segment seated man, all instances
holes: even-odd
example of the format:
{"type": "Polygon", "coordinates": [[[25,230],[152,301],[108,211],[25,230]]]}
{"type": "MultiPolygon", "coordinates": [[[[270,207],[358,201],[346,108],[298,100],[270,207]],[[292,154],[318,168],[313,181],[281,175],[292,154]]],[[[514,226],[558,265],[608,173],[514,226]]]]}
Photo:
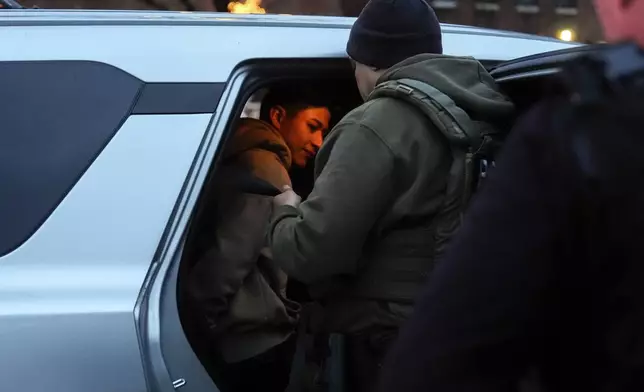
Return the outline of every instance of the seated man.
{"type": "Polygon", "coordinates": [[[288,173],[291,166],[304,167],[310,159],[314,157],[321,145],[323,134],[327,131],[330,119],[330,111],[323,103],[323,94],[317,93],[318,89],[299,89],[286,86],[274,86],[262,101],[259,119],[249,118],[241,119],[236,133],[227,146],[225,159],[232,157],[258,177],[270,183],[281,190],[284,185],[292,185],[288,173]]]}
{"type": "Polygon", "coordinates": [[[299,304],[288,300],[285,295],[286,275],[261,251],[265,246],[265,233],[272,209],[271,187],[276,195],[286,185],[290,186],[289,169],[293,166],[305,166],[308,160],[314,157],[322,143],[323,134],[327,131],[331,115],[329,109],[320,102],[323,98],[320,90],[309,87],[307,91],[286,86],[273,87],[262,102],[260,119],[246,118],[240,120],[235,133],[227,143],[208,195],[205,210],[197,215],[197,236],[193,251],[195,263],[189,268],[182,295],[193,311],[190,322],[198,326],[209,347],[198,349],[214,363],[206,365],[221,391],[284,391],[288,384],[292,358],[295,350],[295,332],[299,314],[299,304]],[[255,189],[268,189],[268,194],[259,194],[248,187],[255,184],[255,189]]]}

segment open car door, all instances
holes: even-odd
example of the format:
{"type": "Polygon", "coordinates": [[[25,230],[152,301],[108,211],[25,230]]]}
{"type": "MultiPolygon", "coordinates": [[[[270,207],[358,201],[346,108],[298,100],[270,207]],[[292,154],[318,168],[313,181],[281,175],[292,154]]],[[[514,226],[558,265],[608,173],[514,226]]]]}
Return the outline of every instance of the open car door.
{"type": "Polygon", "coordinates": [[[574,48],[548,52],[516,59],[498,64],[488,70],[499,84],[503,91],[511,97],[517,106],[519,114],[529,108],[542,97],[548,91],[562,87],[556,80],[556,76],[561,69],[562,65],[575,58],[593,51],[599,50],[604,45],[581,45],[574,48]]]}

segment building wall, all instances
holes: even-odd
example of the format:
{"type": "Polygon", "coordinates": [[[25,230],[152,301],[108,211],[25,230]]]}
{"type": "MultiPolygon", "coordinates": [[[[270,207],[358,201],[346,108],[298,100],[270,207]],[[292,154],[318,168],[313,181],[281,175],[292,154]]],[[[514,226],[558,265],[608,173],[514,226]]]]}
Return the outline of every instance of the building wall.
{"type": "MultiPolygon", "coordinates": [[[[591,0],[430,0],[441,22],[470,25],[509,30],[555,37],[560,29],[572,29],[575,33],[575,40],[583,42],[595,42],[601,40],[601,32],[594,13],[591,0]]],[[[191,3],[199,10],[215,10],[215,3],[222,9],[227,0],[21,0],[25,6],[38,5],[43,8],[146,9],[163,8],[177,10],[186,10],[185,3],[191,3]]],[[[263,6],[271,13],[313,14],[357,16],[368,0],[263,0],[263,6]]]]}
{"type": "Polygon", "coordinates": [[[593,9],[591,0],[460,0],[434,0],[432,2],[441,22],[470,25],[516,31],[547,36],[556,36],[561,29],[569,29],[575,32],[575,40],[582,42],[595,42],[601,40],[601,32],[593,9]]]}
{"type": "MultiPolygon", "coordinates": [[[[222,8],[218,11],[226,11],[226,5],[229,1],[211,0],[20,0],[21,5],[30,7],[36,5],[42,8],[76,9],[154,9],[187,10],[187,4],[191,5],[197,10],[214,11],[218,8],[222,8]]],[[[262,5],[268,12],[277,13],[308,14],[342,15],[341,0],[263,0],[262,5]]]]}
{"type": "MultiPolygon", "coordinates": [[[[469,25],[522,32],[547,36],[556,36],[561,29],[570,29],[576,32],[575,39],[581,42],[596,42],[603,38],[592,5],[592,0],[428,0],[435,10],[441,22],[446,23],[469,25]]],[[[368,0],[344,0],[342,6],[344,14],[350,16],[357,16],[368,0]]]]}
{"type": "MultiPolygon", "coordinates": [[[[19,0],[21,4],[28,7],[35,6],[42,8],[67,9],[156,9],[152,5],[148,4],[144,1],[140,0],[19,0]]],[[[164,4],[168,1],[163,1],[155,1],[155,3],[164,4]]]]}

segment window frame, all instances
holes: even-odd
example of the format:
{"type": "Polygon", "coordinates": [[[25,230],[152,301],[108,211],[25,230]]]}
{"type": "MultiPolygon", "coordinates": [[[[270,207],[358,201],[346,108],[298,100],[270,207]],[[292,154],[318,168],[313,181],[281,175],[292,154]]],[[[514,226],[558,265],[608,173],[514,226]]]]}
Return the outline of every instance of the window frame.
{"type": "Polygon", "coordinates": [[[47,61],[0,61],[0,77],[8,78],[0,92],[0,116],[7,131],[0,138],[6,140],[0,146],[0,163],[11,169],[0,171],[0,183],[8,187],[0,201],[0,258],[15,251],[37,232],[74,187],[131,115],[154,114],[190,114],[214,112],[224,88],[224,83],[147,83],[119,68],[103,62],[83,60],[65,60],[47,61]]]}

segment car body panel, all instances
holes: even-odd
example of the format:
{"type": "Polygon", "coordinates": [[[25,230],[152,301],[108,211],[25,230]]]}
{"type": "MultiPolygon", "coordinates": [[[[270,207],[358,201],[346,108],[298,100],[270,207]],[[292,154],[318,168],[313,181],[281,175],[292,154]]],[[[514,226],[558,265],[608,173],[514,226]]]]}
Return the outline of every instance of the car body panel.
{"type": "Polygon", "coordinates": [[[37,232],[20,247],[0,260],[0,372],[3,390],[46,391],[140,392],[146,390],[133,309],[167,222],[211,117],[208,113],[192,115],[131,116],[73,189],[37,232]]]}

